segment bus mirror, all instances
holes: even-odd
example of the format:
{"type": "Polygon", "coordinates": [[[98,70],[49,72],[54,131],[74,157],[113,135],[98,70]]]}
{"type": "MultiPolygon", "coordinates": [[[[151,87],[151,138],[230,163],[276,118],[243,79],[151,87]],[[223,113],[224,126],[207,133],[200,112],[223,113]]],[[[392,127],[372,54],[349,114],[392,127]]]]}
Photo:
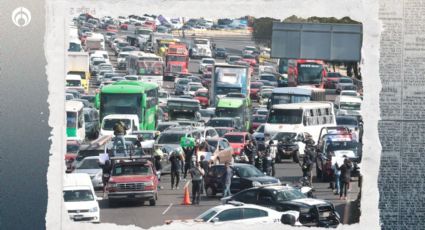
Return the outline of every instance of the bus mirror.
{"type": "Polygon", "coordinates": [[[99,92],[98,95],[97,93],[95,97],[95,101],[94,105],[96,109],[99,109],[100,105],[100,97],[99,92]]]}

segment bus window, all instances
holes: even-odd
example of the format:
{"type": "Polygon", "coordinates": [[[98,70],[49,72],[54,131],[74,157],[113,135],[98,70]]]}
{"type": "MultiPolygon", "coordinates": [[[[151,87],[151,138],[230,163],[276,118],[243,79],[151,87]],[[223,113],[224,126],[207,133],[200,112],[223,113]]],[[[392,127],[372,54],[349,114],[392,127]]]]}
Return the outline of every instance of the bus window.
{"type": "Polygon", "coordinates": [[[67,127],[71,128],[75,128],[76,126],[77,121],[76,116],[77,115],[73,112],[67,112],[67,127]]]}

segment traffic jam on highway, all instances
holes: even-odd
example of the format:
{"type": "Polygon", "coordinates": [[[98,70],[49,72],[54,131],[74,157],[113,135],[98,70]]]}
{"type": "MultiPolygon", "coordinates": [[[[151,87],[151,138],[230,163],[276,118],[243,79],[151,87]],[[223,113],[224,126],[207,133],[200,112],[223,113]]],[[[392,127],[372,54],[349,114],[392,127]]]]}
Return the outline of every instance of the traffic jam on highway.
{"type": "Polygon", "coordinates": [[[64,203],[70,218],[75,221],[129,224],[146,227],[164,224],[187,223],[205,224],[242,223],[272,223],[282,225],[332,227],[349,223],[356,212],[353,201],[360,198],[363,124],[360,108],[363,99],[360,80],[347,76],[347,68],[320,60],[272,59],[270,47],[258,46],[250,37],[251,25],[241,18],[216,21],[204,19],[170,19],[160,15],[126,16],[97,18],[89,14],[82,14],[74,18],[69,29],[69,48],[67,52],[66,89],[67,147],[63,188],[64,203]]]}

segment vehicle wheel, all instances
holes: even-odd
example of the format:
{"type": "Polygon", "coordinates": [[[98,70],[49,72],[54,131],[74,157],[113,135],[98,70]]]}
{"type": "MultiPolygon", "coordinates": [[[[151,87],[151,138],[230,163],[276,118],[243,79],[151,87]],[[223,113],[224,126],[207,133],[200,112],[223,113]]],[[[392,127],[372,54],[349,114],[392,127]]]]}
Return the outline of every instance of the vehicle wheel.
{"type": "Polygon", "coordinates": [[[205,192],[206,190],[206,194],[208,197],[212,197],[216,195],[216,193],[215,189],[214,189],[211,187],[206,187],[205,192]]]}
{"type": "Polygon", "coordinates": [[[112,199],[108,199],[108,204],[110,208],[116,207],[117,205],[117,201],[116,201],[112,199]]]}
{"type": "Polygon", "coordinates": [[[150,201],[149,199],[149,205],[151,206],[155,206],[156,204],[156,200],[155,199],[151,199],[150,201]]]}

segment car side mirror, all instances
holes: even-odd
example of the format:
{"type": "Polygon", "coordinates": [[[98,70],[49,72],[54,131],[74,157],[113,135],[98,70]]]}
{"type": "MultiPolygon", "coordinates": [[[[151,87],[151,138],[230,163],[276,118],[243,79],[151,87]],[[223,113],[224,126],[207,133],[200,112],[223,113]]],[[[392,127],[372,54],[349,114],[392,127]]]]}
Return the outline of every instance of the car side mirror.
{"type": "Polygon", "coordinates": [[[290,214],[283,214],[281,218],[281,223],[284,224],[294,226],[296,222],[296,220],[295,216],[294,216],[290,214]]]}
{"type": "Polygon", "coordinates": [[[219,222],[219,218],[216,217],[212,219],[212,220],[210,221],[214,223],[219,222]]]}

